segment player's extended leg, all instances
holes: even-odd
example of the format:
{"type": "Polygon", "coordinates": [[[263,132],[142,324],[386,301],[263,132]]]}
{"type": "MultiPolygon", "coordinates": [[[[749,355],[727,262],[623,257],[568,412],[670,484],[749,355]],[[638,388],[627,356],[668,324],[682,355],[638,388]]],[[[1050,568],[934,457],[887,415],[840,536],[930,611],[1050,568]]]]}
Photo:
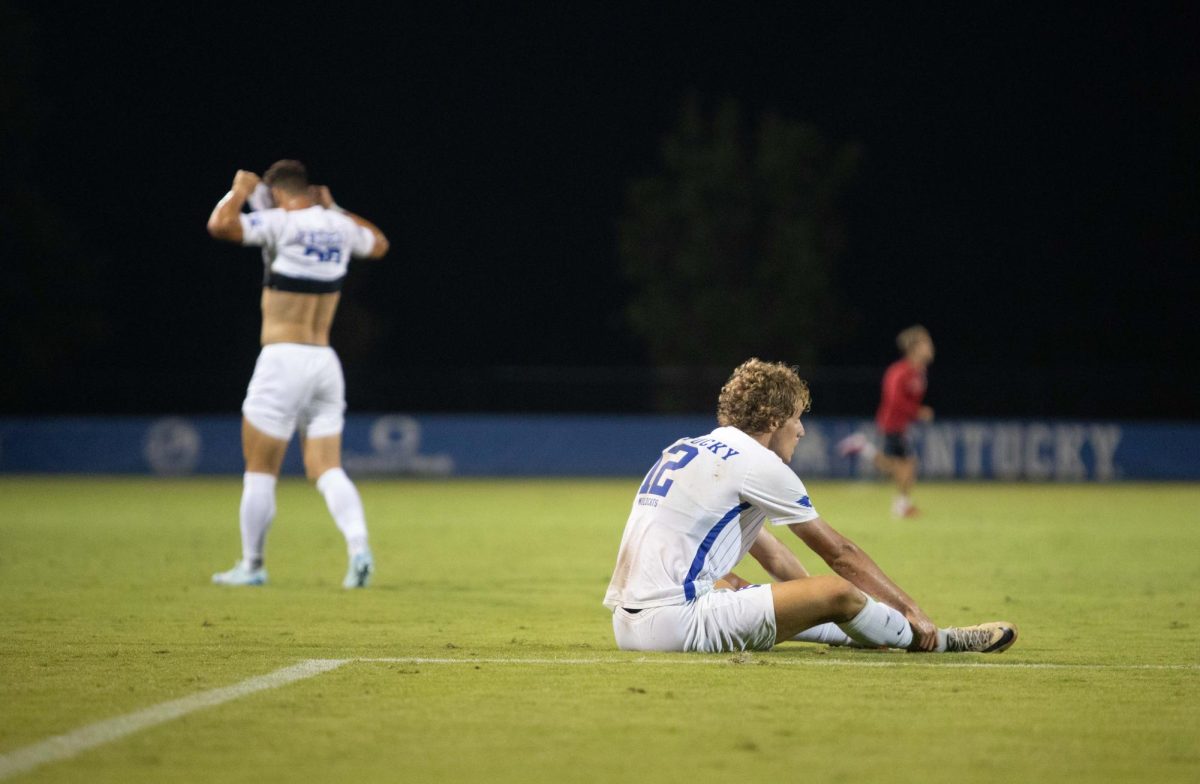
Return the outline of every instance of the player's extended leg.
{"type": "Polygon", "coordinates": [[[902,457],[894,456],[879,452],[874,455],[873,461],[876,468],[881,474],[891,477],[896,484],[897,490],[897,496],[893,503],[892,511],[895,517],[911,517],[918,513],[910,499],[910,495],[917,473],[917,459],[914,454],[902,457]]]}
{"type": "Polygon", "coordinates": [[[917,512],[910,499],[911,491],[916,479],[918,465],[916,455],[909,455],[902,458],[893,458],[895,466],[892,473],[897,486],[898,495],[893,506],[893,514],[898,517],[913,517],[917,512]]]}
{"type": "Polygon", "coordinates": [[[772,584],[772,595],[776,619],[776,641],[780,642],[793,639],[796,635],[825,623],[832,622],[838,624],[847,635],[860,642],[871,645],[905,648],[912,644],[912,631],[906,619],[898,612],[869,598],[849,582],[838,576],[815,576],[772,584]]]}
{"type": "MultiPolygon", "coordinates": [[[[908,648],[913,642],[912,628],[905,617],[898,611],[867,596],[846,580],[835,576],[818,576],[772,584],[772,595],[776,619],[776,642],[783,642],[824,623],[833,622],[854,641],[866,647],[908,648]]],[[[998,622],[975,626],[939,630],[936,651],[1001,652],[1011,646],[1017,635],[1016,627],[1009,623],[998,622]]]]}
{"type": "MultiPolygon", "coordinates": [[[[856,643],[835,624],[831,622],[826,622],[803,630],[788,639],[797,642],[806,642],[839,646],[850,646],[856,643]]],[[[738,590],[753,585],[732,572],[724,577],[715,581],[713,586],[714,590],[738,590]]]]}
{"type": "Polygon", "coordinates": [[[909,494],[914,483],[917,471],[916,457],[909,452],[909,448],[903,435],[884,435],[884,450],[879,450],[863,432],[856,432],[838,442],[838,453],[844,457],[859,455],[870,461],[881,475],[891,477],[897,484],[898,494],[893,506],[893,514],[898,517],[912,517],[918,512],[909,499],[909,494]]]}
{"type": "Polygon", "coordinates": [[[346,588],[365,588],[374,570],[373,558],[368,546],[366,521],[361,499],[354,485],[341,466],[341,433],[334,435],[305,439],[303,451],[307,477],[324,497],[331,515],[346,540],[350,564],[342,585],[346,588]]]}
{"type": "Polygon", "coordinates": [[[268,435],[243,418],[242,427],[242,441],[245,464],[244,480],[239,515],[243,555],[242,559],[232,570],[212,575],[215,583],[229,585],[263,585],[267,577],[263,562],[265,537],[275,514],[275,488],[285,454],[288,442],[268,435]]]}
{"type": "Polygon", "coordinates": [[[796,642],[803,642],[842,647],[859,645],[851,638],[835,623],[828,622],[807,629],[793,636],[790,640],[796,642]]]}

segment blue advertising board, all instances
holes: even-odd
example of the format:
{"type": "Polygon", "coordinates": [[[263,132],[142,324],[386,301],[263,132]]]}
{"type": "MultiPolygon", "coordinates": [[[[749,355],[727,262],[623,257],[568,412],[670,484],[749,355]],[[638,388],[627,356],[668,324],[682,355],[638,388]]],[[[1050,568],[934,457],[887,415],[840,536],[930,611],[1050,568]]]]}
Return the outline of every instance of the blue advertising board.
{"type": "MultiPolygon", "coordinates": [[[[565,416],[377,414],[349,416],[345,428],[344,461],[348,471],[357,475],[428,476],[640,476],[675,438],[706,433],[716,424],[707,416],[565,416]]],[[[933,479],[1069,481],[1105,481],[1129,479],[1200,479],[1200,425],[1099,422],[954,420],[914,428],[913,441],[922,462],[922,476],[933,479]]],[[[240,420],[236,415],[148,418],[0,418],[0,473],[116,473],[170,475],[241,473],[240,420]]],[[[874,432],[869,421],[834,418],[805,418],[806,431],[791,464],[802,477],[855,478],[874,475],[869,461],[838,456],[837,441],[854,431],[874,432]]],[[[285,473],[302,472],[298,450],[293,443],[285,465],[285,473]]]]}

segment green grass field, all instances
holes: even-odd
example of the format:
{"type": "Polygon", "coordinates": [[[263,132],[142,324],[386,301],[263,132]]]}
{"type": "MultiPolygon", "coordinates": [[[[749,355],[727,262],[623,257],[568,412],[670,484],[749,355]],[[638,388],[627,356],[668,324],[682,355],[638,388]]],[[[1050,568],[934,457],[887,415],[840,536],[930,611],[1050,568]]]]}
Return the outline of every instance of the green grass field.
{"type": "MultiPolygon", "coordinates": [[[[883,485],[809,483],[816,506],[831,523],[856,540],[943,625],[1007,618],[1021,626],[1020,641],[1005,655],[936,656],[839,650],[792,643],[754,656],[632,655],[614,650],[609,615],[601,604],[635,481],[361,481],[379,570],[373,588],[343,592],[344,548],[319,495],[300,480],[283,481],[267,555],[272,584],[257,590],[210,586],[210,573],[231,566],[239,551],[236,519],[240,480],[67,479],[10,477],[0,480],[0,770],[14,753],[57,734],[269,673],[307,659],[353,660],[331,671],[208,707],[16,775],[13,781],[177,781],[635,782],[780,781],[1200,781],[1200,485],[927,485],[918,489],[925,516],[900,524],[886,517],[889,494],[883,485]]],[[[763,578],[754,565],[743,576],[763,578]]]]}

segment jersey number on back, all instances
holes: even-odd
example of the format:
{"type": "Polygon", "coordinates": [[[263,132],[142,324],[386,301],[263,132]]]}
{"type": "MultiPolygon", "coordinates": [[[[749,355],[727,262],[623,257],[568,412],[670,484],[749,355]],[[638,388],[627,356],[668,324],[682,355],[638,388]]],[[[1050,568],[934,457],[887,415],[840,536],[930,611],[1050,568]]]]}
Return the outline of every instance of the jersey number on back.
{"type": "Polygon", "coordinates": [[[693,446],[685,444],[679,444],[668,450],[655,464],[650,470],[643,484],[639,489],[638,494],[650,494],[665,497],[673,484],[673,480],[668,474],[687,465],[697,455],[699,450],[693,446]],[[664,462],[666,456],[673,456],[677,459],[664,462]]]}
{"type": "Polygon", "coordinates": [[[311,245],[305,247],[305,256],[316,256],[319,262],[340,262],[340,248],[334,247],[311,245]]]}

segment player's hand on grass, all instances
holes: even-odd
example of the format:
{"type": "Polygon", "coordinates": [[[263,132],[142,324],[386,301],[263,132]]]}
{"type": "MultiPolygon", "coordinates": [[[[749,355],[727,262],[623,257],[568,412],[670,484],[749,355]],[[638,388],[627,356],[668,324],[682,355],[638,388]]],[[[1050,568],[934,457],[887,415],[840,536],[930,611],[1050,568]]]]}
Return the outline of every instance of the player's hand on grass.
{"type": "Polygon", "coordinates": [[[245,197],[250,195],[261,181],[261,179],[256,173],[245,170],[238,170],[235,175],[233,183],[233,190],[245,197]]]}
{"type": "Polygon", "coordinates": [[[930,652],[935,650],[937,642],[937,628],[933,621],[918,608],[914,608],[905,613],[905,617],[909,622],[913,630],[914,638],[910,650],[916,650],[930,652]]]}
{"type": "Polygon", "coordinates": [[[924,422],[931,422],[934,418],[934,410],[928,406],[921,406],[918,411],[918,418],[924,422]]]}

